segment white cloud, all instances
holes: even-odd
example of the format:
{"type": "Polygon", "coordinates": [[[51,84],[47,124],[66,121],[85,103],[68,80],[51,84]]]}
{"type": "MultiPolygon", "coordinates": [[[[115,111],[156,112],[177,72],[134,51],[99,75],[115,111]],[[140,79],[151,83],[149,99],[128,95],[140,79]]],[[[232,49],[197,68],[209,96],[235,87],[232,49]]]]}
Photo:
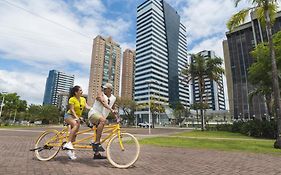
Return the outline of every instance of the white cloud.
{"type": "MultiPolygon", "coordinates": [[[[0,68],[0,92],[3,91],[10,93],[14,93],[15,92],[20,96],[22,100],[26,100],[30,104],[42,104],[43,102],[44,93],[45,89],[45,85],[48,74],[48,72],[45,73],[47,74],[34,74],[33,72],[19,71],[13,71],[1,70],[0,68]]],[[[89,93],[88,92],[88,83],[89,79],[88,76],[84,76],[77,73],[79,72],[74,72],[75,79],[75,83],[73,84],[81,86],[85,94],[89,93]]]]}
{"type": "MultiPolygon", "coordinates": [[[[223,56],[222,52],[222,41],[225,37],[225,32],[227,31],[226,24],[229,18],[240,9],[245,7],[250,4],[243,3],[236,9],[234,5],[234,1],[230,0],[200,0],[202,1],[194,0],[186,1],[185,5],[181,6],[179,10],[179,15],[180,13],[182,23],[187,27],[187,37],[188,45],[192,45],[191,52],[204,50],[208,50],[212,49],[217,52],[215,53],[221,57],[223,56]]],[[[181,0],[179,0],[178,4],[184,2],[181,0]]]]}
{"type": "Polygon", "coordinates": [[[48,70],[57,69],[75,75],[75,84],[81,85],[86,95],[88,90],[88,81],[91,58],[93,38],[98,35],[102,35],[106,37],[111,36],[117,42],[124,46],[133,46],[133,44],[127,42],[126,39],[131,22],[126,20],[119,16],[112,18],[106,18],[104,14],[107,12],[103,1],[99,0],[76,0],[72,1],[67,4],[63,1],[51,0],[46,1],[30,0],[16,0],[12,1],[0,1],[0,58],[18,62],[22,62],[33,67],[33,70],[24,70],[24,67],[19,70],[11,70],[4,65],[0,65],[0,90],[4,90],[10,92],[16,92],[30,103],[42,104],[48,70]],[[67,72],[69,65],[76,65],[78,69],[71,72],[67,72]]]}
{"type": "Polygon", "coordinates": [[[20,96],[22,100],[26,100],[30,103],[37,104],[42,104],[45,86],[45,82],[47,77],[44,75],[40,75],[29,72],[18,71],[18,72],[14,71],[14,72],[4,70],[0,70],[0,91],[5,91],[9,93],[13,93],[16,92],[20,96]]]}
{"type": "Polygon", "coordinates": [[[83,94],[87,94],[88,95],[89,78],[90,77],[83,77],[78,75],[77,78],[75,75],[75,80],[74,84],[77,85],[79,85],[82,89],[83,90],[83,94]]]}
{"type": "Polygon", "coordinates": [[[49,63],[56,64],[65,64],[70,62],[74,62],[80,64],[89,65],[91,56],[92,42],[93,39],[96,35],[101,34],[106,36],[111,35],[116,42],[120,41],[127,35],[129,27],[132,23],[121,18],[113,19],[108,19],[102,16],[105,10],[104,6],[100,0],[90,1],[91,0],[84,1],[76,0],[73,7],[61,1],[49,0],[51,1],[25,0],[11,1],[15,5],[8,4],[5,1],[1,2],[0,9],[0,52],[6,58],[12,58],[16,60],[31,62],[49,63]],[[33,13],[41,15],[41,17],[36,16],[14,6],[14,5],[24,8],[33,13]],[[71,8],[76,8],[78,12],[72,11],[71,8]],[[56,24],[47,20],[55,21],[56,24]],[[76,33],[69,30],[78,31],[76,33]],[[80,35],[81,32],[84,36],[80,35]]]}
{"type": "Polygon", "coordinates": [[[197,53],[203,50],[211,50],[215,51],[216,55],[220,57],[224,56],[223,55],[222,41],[224,39],[220,37],[211,37],[213,38],[209,38],[201,42],[193,47],[192,50],[189,51],[192,53],[197,53]]]}
{"type": "Polygon", "coordinates": [[[100,14],[106,11],[106,7],[104,5],[101,1],[102,0],[75,0],[74,3],[74,7],[80,12],[84,14],[90,15],[93,16],[100,16],[100,14]]]}

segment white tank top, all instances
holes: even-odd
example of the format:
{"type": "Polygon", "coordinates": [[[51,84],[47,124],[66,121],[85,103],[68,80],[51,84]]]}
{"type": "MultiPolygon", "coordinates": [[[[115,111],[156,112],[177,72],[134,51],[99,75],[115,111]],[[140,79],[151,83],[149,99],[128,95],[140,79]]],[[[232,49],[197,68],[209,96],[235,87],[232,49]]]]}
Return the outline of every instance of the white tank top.
{"type": "MultiPolygon", "coordinates": [[[[108,104],[111,109],[116,100],[116,97],[115,96],[111,94],[112,95],[108,98],[104,93],[104,96],[106,104],[108,104]]],[[[107,118],[110,112],[110,110],[104,107],[103,106],[103,110],[102,115],[106,118],[107,118]]]]}
{"type": "MultiPolygon", "coordinates": [[[[110,112],[110,110],[109,110],[103,106],[103,105],[100,101],[96,100],[95,101],[93,105],[93,107],[94,108],[90,109],[96,112],[100,112],[98,113],[102,114],[106,119],[109,114],[110,112]]],[[[107,104],[109,105],[109,106],[111,109],[116,100],[116,97],[115,96],[111,94],[110,98],[108,98],[103,92],[102,94],[105,100],[106,104],[107,104]],[[109,104],[108,103],[108,99],[109,100],[109,104]]]]}

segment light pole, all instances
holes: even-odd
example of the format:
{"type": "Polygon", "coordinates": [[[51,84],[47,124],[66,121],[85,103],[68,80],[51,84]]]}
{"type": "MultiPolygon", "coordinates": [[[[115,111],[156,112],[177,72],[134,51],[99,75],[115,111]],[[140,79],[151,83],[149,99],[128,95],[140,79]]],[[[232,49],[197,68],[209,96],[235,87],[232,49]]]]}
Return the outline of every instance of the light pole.
{"type": "Polygon", "coordinates": [[[1,104],[0,113],[0,118],[1,120],[2,110],[4,105],[5,95],[7,92],[1,92],[2,96],[3,95],[1,104]]]}
{"type": "Polygon", "coordinates": [[[150,83],[152,82],[148,81],[148,85],[149,95],[148,94],[149,98],[149,127],[148,125],[149,129],[149,134],[151,134],[151,108],[150,110],[151,106],[150,95],[150,83]]]}

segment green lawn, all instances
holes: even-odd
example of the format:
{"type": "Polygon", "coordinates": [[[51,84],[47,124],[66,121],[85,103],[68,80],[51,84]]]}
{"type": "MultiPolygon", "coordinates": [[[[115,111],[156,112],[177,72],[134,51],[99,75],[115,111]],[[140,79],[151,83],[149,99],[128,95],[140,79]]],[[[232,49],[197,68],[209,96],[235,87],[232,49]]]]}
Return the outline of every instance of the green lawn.
{"type": "Polygon", "coordinates": [[[168,137],[158,137],[141,139],[140,142],[142,144],[146,144],[165,147],[179,147],[184,148],[207,149],[216,150],[229,151],[240,151],[258,153],[268,153],[281,155],[281,150],[274,149],[273,146],[274,140],[256,139],[249,137],[233,133],[225,132],[218,132],[210,131],[212,132],[207,131],[203,132],[196,131],[187,133],[176,134],[181,137],[174,137],[176,136],[171,137],[167,136],[168,137]],[[185,138],[180,136],[195,137],[197,138],[185,138]],[[253,139],[251,140],[242,140],[244,139],[253,139]],[[203,137],[208,137],[208,139],[202,138],[203,137]],[[230,140],[231,138],[236,140],[230,140]],[[218,138],[223,138],[221,139],[216,139],[218,138]],[[227,139],[222,139],[224,138],[229,138],[227,139]]]}
{"type": "Polygon", "coordinates": [[[176,134],[175,135],[175,136],[179,136],[194,137],[199,137],[197,138],[201,137],[216,138],[233,138],[250,139],[254,137],[250,137],[240,134],[241,133],[236,133],[221,131],[203,131],[205,132],[199,131],[192,131],[190,132],[184,132],[176,134]]]}

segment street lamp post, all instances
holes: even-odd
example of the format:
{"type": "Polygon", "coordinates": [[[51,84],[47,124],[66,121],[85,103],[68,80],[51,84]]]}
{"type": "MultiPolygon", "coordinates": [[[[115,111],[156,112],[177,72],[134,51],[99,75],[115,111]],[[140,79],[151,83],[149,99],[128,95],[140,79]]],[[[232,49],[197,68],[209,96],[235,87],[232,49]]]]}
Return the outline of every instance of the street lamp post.
{"type": "Polygon", "coordinates": [[[5,95],[4,94],[8,93],[6,92],[2,92],[1,94],[3,95],[1,104],[0,113],[0,118],[1,120],[2,110],[4,105],[5,95]]]}
{"type": "Polygon", "coordinates": [[[149,127],[148,125],[149,129],[149,134],[151,134],[151,108],[150,110],[151,106],[150,95],[150,83],[152,82],[148,82],[149,98],[149,127]]]}

